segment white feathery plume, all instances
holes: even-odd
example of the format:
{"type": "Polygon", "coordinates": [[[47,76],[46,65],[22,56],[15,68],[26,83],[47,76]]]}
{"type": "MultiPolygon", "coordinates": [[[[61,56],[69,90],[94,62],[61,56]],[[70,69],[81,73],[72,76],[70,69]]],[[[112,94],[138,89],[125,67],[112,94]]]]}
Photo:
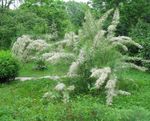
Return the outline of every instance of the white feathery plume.
{"type": "Polygon", "coordinates": [[[93,46],[94,48],[100,44],[98,43],[102,42],[100,41],[104,39],[104,36],[106,32],[107,31],[102,30],[98,31],[98,32],[95,37],[94,39],[93,46]]]}
{"type": "Polygon", "coordinates": [[[126,44],[130,44],[135,46],[141,49],[144,48],[142,46],[134,41],[129,37],[123,36],[119,36],[117,37],[112,37],[110,40],[111,42],[115,44],[116,43],[126,44]]]}
{"type": "Polygon", "coordinates": [[[64,58],[73,59],[75,58],[74,54],[70,53],[60,52],[52,52],[50,53],[44,53],[42,56],[43,59],[48,62],[54,64],[58,63],[61,59],[66,59],[64,58]]]}
{"type": "Polygon", "coordinates": [[[37,39],[39,40],[34,40],[28,45],[24,51],[24,56],[28,57],[26,59],[26,61],[31,60],[32,57],[35,57],[36,59],[35,55],[36,57],[36,54],[42,52],[48,48],[48,44],[43,40],[37,39]]]}
{"type": "Polygon", "coordinates": [[[65,91],[62,92],[63,98],[63,100],[61,100],[65,103],[68,103],[69,101],[70,95],[69,97],[69,92],[65,91]]]}
{"type": "Polygon", "coordinates": [[[124,59],[126,61],[139,61],[147,63],[150,63],[150,60],[146,60],[140,57],[134,57],[124,56],[123,60],[124,59]]]}
{"type": "Polygon", "coordinates": [[[119,15],[119,9],[117,8],[114,13],[112,22],[110,26],[108,28],[107,33],[108,31],[107,38],[109,39],[115,36],[115,34],[116,28],[119,23],[120,16],[119,15]]]}
{"type": "Polygon", "coordinates": [[[108,80],[108,81],[105,87],[106,89],[107,96],[106,97],[106,104],[108,105],[112,105],[113,99],[113,97],[117,95],[116,92],[115,87],[116,89],[117,78],[116,77],[113,79],[108,80]]]}
{"type": "Polygon", "coordinates": [[[78,42],[79,37],[73,32],[68,32],[70,33],[66,33],[64,38],[67,40],[70,40],[67,42],[67,46],[73,46],[73,45],[77,43],[75,42],[78,42]]]}
{"type": "Polygon", "coordinates": [[[27,61],[33,58],[33,56],[34,58],[36,54],[34,53],[39,53],[47,49],[48,48],[48,44],[43,40],[33,40],[29,37],[31,36],[26,35],[22,35],[24,36],[18,38],[16,42],[14,44],[12,48],[12,52],[14,56],[16,56],[19,60],[27,62],[25,61],[27,61]]]}
{"type": "Polygon", "coordinates": [[[55,90],[58,91],[63,91],[65,89],[66,85],[63,83],[59,83],[55,86],[55,90]]]}
{"type": "Polygon", "coordinates": [[[46,92],[43,96],[43,98],[48,99],[52,99],[56,98],[54,94],[51,92],[46,92]]]}
{"type": "Polygon", "coordinates": [[[74,91],[75,87],[76,86],[72,85],[68,87],[67,90],[70,91],[74,91]]]}
{"type": "Polygon", "coordinates": [[[108,73],[102,73],[101,75],[96,81],[95,85],[96,89],[99,89],[104,83],[108,77],[108,73]]]}
{"type": "Polygon", "coordinates": [[[102,30],[102,28],[104,24],[104,23],[107,19],[109,15],[110,15],[113,10],[114,9],[112,9],[108,10],[105,14],[104,12],[104,16],[103,14],[97,22],[97,24],[98,30],[102,30]]]}
{"type": "Polygon", "coordinates": [[[70,67],[69,70],[70,71],[66,74],[70,77],[77,76],[78,75],[78,71],[80,64],[79,62],[73,62],[70,67]]]}
{"type": "Polygon", "coordinates": [[[77,46],[77,45],[79,41],[79,37],[73,32],[68,32],[70,33],[66,33],[64,39],[65,40],[59,41],[49,45],[50,48],[51,46],[51,48],[55,46],[57,46],[62,49],[66,47],[70,47],[74,49],[75,51],[77,46]]]}
{"type": "Polygon", "coordinates": [[[19,60],[23,60],[25,58],[24,55],[24,51],[26,48],[32,41],[30,38],[30,36],[26,35],[22,35],[24,36],[19,37],[15,43],[13,44],[12,51],[13,55],[19,59],[19,60]]]}
{"type": "Polygon", "coordinates": [[[117,94],[122,95],[130,96],[132,94],[130,93],[122,90],[118,90],[117,93],[117,94]]]}
{"type": "Polygon", "coordinates": [[[83,29],[80,34],[84,36],[81,36],[84,38],[93,39],[95,35],[95,33],[96,35],[98,30],[99,30],[96,24],[96,22],[90,11],[87,11],[85,14],[85,20],[86,20],[83,24],[83,29]]]}
{"type": "Polygon", "coordinates": [[[109,76],[109,75],[111,72],[111,68],[109,67],[104,67],[106,68],[98,69],[95,68],[91,70],[92,73],[90,77],[95,77],[97,79],[95,85],[96,89],[99,89],[104,83],[109,76]]]}
{"type": "Polygon", "coordinates": [[[144,72],[148,70],[146,67],[139,66],[133,63],[131,63],[127,62],[129,63],[125,62],[123,63],[122,64],[122,68],[131,68],[136,69],[140,71],[143,71],[144,72]]]}
{"type": "Polygon", "coordinates": [[[128,47],[125,45],[119,42],[114,42],[112,43],[114,46],[118,46],[121,47],[124,51],[128,51],[128,47]]]}
{"type": "Polygon", "coordinates": [[[86,54],[84,50],[85,49],[81,49],[78,57],[76,61],[72,63],[69,69],[69,71],[67,75],[71,77],[73,76],[77,76],[78,74],[78,70],[80,66],[85,60],[86,56],[85,58],[86,54]]]}

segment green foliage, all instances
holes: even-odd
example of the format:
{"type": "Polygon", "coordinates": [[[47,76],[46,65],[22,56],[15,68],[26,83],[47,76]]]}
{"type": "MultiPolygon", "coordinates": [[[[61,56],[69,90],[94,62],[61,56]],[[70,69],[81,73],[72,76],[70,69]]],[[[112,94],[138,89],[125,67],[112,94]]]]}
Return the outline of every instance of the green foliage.
{"type": "Polygon", "coordinates": [[[117,34],[122,35],[128,35],[128,33],[133,26],[135,26],[138,21],[138,19],[141,19],[149,23],[150,21],[150,15],[149,17],[150,13],[150,4],[149,0],[116,0],[118,1],[114,0],[92,0],[93,2],[93,8],[96,12],[96,15],[99,15],[99,13],[102,13],[106,11],[111,8],[114,8],[119,7],[121,15],[120,19],[120,23],[122,24],[119,24],[117,34]]]}
{"type": "Polygon", "coordinates": [[[40,59],[36,60],[35,65],[37,65],[33,68],[36,70],[38,70],[42,71],[47,69],[46,63],[43,59],[39,58],[40,59]]]}
{"type": "MultiPolygon", "coordinates": [[[[45,19],[48,23],[49,27],[53,25],[54,24],[56,24],[56,31],[58,31],[59,38],[60,37],[64,36],[64,35],[68,30],[69,29],[70,29],[71,24],[68,17],[67,13],[65,9],[65,5],[64,2],[63,2],[59,0],[48,0],[37,2],[37,0],[26,0],[24,4],[21,5],[21,9],[30,11],[30,12],[34,13],[39,17],[45,19]]],[[[51,34],[54,31],[50,29],[51,34]]]]}
{"type": "Polygon", "coordinates": [[[34,70],[33,68],[35,65],[35,63],[22,63],[20,68],[19,75],[19,76],[24,77],[38,77],[50,75],[54,75],[55,76],[57,72],[58,77],[59,76],[61,76],[65,74],[66,73],[67,73],[70,63],[69,64],[67,63],[62,62],[62,63],[57,64],[57,67],[55,64],[55,66],[52,64],[47,64],[47,69],[46,69],[42,71],[38,70],[34,70]]]}
{"type": "Polygon", "coordinates": [[[74,1],[69,1],[66,3],[66,7],[68,15],[70,20],[74,26],[76,31],[81,27],[84,20],[85,12],[88,7],[87,5],[83,3],[79,3],[74,1]]]}
{"type": "MultiPolygon", "coordinates": [[[[46,79],[41,80],[20,82],[13,82],[9,85],[5,84],[0,84],[0,120],[5,121],[20,120],[25,121],[29,120],[38,121],[36,120],[43,121],[50,121],[48,120],[57,121],[62,121],[60,120],[67,121],[149,121],[150,119],[150,102],[149,104],[150,94],[149,90],[150,86],[150,80],[149,82],[150,74],[138,72],[133,70],[123,74],[127,78],[131,78],[137,81],[138,89],[133,89],[131,85],[128,85],[128,87],[132,93],[132,97],[128,97],[122,96],[116,97],[114,101],[117,102],[111,107],[104,105],[104,101],[102,96],[98,95],[94,96],[88,95],[80,95],[76,97],[71,98],[70,103],[66,104],[57,101],[55,102],[46,102],[41,99],[44,93],[48,90],[52,89],[56,82],[52,80],[44,80],[46,79]]],[[[56,73],[57,75],[57,70],[56,73]]]]}
{"type": "Polygon", "coordinates": [[[7,52],[3,51],[0,51],[0,80],[1,84],[3,82],[11,81],[18,75],[19,67],[16,59],[14,59],[10,53],[6,51],[7,52]]]}
{"type": "Polygon", "coordinates": [[[18,37],[24,34],[34,34],[32,35],[47,33],[48,31],[48,26],[47,22],[43,19],[39,17],[35,14],[30,12],[19,10],[5,10],[2,12],[0,12],[0,44],[0,48],[5,49],[10,47],[13,41],[15,41],[17,37],[18,37]]]}
{"type": "MultiPolygon", "coordinates": [[[[136,55],[144,58],[150,60],[150,52],[149,54],[150,50],[150,24],[146,22],[142,21],[144,20],[139,20],[135,27],[132,28],[130,33],[129,33],[132,38],[143,46],[143,48],[137,55],[136,51],[137,53],[137,50],[133,48],[130,49],[130,53],[134,55],[136,55]]],[[[146,63],[148,64],[144,63],[145,66],[149,68],[150,71],[150,64],[146,63]]]]}

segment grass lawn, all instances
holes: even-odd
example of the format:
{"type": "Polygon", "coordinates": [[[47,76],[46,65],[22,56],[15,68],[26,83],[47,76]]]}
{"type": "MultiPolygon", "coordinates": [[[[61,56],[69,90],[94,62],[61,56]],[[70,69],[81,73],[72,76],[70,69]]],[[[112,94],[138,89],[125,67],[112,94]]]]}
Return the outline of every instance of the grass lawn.
{"type": "Polygon", "coordinates": [[[56,65],[55,66],[50,64],[48,64],[47,63],[48,67],[46,70],[42,71],[35,70],[33,69],[35,66],[35,64],[33,63],[21,64],[19,76],[24,77],[38,77],[50,75],[55,75],[53,76],[58,75],[60,76],[66,74],[69,68],[70,63],[66,63],[62,62],[63,63],[59,63],[56,65]]]}
{"type": "MultiPolygon", "coordinates": [[[[124,77],[134,79],[134,81],[126,82],[126,81],[121,85],[120,85],[123,89],[128,91],[133,94],[130,96],[121,96],[115,97],[114,101],[114,105],[109,107],[105,105],[105,98],[102,96],[80,95],[71,98],[71,100],[68,104],[64,104],[61,102],[49,102],[42,100],[43,94],[52,88],[56,83],[55,81],[46,79],[41,80],[27,81],[23,82],[15,81],[11,83],[5,84],[0,84],[0,121],[150,121],[150,74],[146,73],[139,72],[137,71],[131,70],[124,73],[124,77]]],[[[44,73],[38,72],[32,70],[32,64],[24,65],[24,67],[21,71],[20,76],[38,76],[51,74],[52,75],[63,75],[67,69],[67,65],[62,68],[62,65],[55,65],[57,66],[43,72],[44,73]]]]}

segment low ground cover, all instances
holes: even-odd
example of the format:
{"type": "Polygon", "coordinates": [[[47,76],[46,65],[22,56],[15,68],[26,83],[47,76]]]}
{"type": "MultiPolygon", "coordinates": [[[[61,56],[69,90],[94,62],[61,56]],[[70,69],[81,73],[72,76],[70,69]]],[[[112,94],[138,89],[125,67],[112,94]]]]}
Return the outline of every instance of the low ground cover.
{"type": "MultiPolygon", "coordinates": [[[[91,96],[91,94],[82,95],[75,95],[71,98],[69,103],[65,104],[60,101],[50,102],[52,101],[46,101],[42,99],[43,94],[52,88],[57,82],[53,80],[44,79],[42,80],[25,81],[25,82],[16,81],[5,84],[0,84],[0,120],[3,121],[29,121],[27,120],[34,121],[62,121],[60,120],[67,121],[150,121],[150,106],[149,102],[150,98],[150,94],[149,90],[150,86],[150,76],[148,73],[140,72],[134,70],[130,70],[125,72],[124,71],[124,75],[127,79],[127,81],[121,82],[120,86],[124,89],[131,92],[132,96],[119,96],[114,98],[114,105],[110,106],[105,106],[105,98],[103,95],[99,95],[91,96]],[[134,80],[129,82],[128,81],[128,77],[134,80]]],[[[62,72],[62,68],[58,69],[55,72],[59,73],[59,71],[62,72]]],[[[36,72],[32,72],[31,76],[33,76],[36,72]]]]}

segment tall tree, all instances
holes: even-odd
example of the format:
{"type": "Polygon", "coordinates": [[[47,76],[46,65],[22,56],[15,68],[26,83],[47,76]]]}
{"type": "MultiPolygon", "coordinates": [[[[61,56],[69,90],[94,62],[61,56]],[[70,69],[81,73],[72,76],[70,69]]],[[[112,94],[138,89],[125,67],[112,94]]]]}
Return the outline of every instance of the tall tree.
{"type": "Polygon", "coordinates": [[[68,1],[66,4],[66,9],[68,14],[71,21],[74,25],[76,30],[78,30],[81,26],[84,20],[85,12],[88,7],[89,6],[84,3],[81,3],[73,1],[68,1]]]}
{"type": "Polygon", "coordinates": [[[59,0],[37,0],[39,1],[35,0],[25,0],[25,2],[21,5],[21,9],[22,9],[32,12],[36,14],[40,17],[46,19],[50,27],[54,24],[56,25],[56,30],[57,28],[58,34],[59,36],[63,36],[66,32],[70,25],[70,21],[66,11],[65,4],[63,1],[59,0]]]}
{"type": "Polygon", "coordinates": [[[102,13],[106,11],[111,8],[114,8],[119,7],[121,14],[120,18],[121,22],[119,22],[124,24],[119,24],[119,29],[118,34],[127,35],[132,26],[135,26],[139,19],[143,20],[149,23],[150,23],[150,1],[148,0],[92,0],[92,4],[93,8],[96,12],[97,14],[102,13]]]}
{"type": "Polygon", "coordinates": [[[19,5],[21,4],[19,3],[21,3],[25,0],[0,0],[0,4],[1,8],[5,9],[8,8],[6,9],[10,8],[11,4],[12,5],[15,7],[19,5]]]}

